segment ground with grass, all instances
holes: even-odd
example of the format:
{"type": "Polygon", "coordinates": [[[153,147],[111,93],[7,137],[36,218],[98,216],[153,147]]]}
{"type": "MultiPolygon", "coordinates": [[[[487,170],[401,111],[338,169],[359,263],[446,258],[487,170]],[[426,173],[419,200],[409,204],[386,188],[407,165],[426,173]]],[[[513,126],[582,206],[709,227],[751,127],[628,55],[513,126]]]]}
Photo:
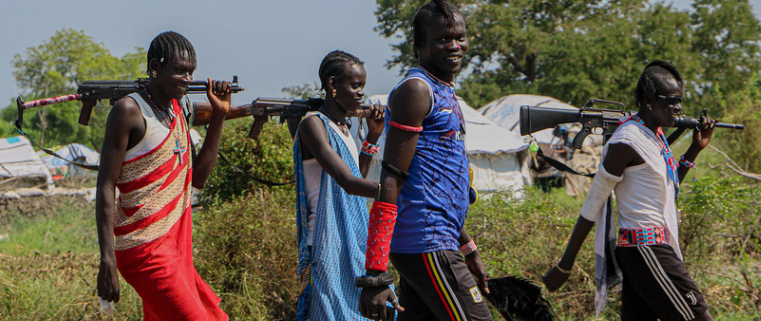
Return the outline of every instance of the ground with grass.
{"type": "MultiPolygon", "coordinates": [[[[7,235],[0,243],[0,320],[103,320],[98,310],[95,288],[99,258],[95,227],[93,205],[78,197],[60,197],[20,201],[3,200],[0,204],[0,235],[7,235]]],[[[200,273],[223,300],[222,307],[235,320],[293,320],[297,291],[294,204],[292,186],[259,190],[233,200],[194,211],[196,265],[200,273]]],[[[685,212],[682,234],[687,267],[704,293],[716,320],[761,320],[761,208],[758,203],[761,187],[739,179],[720,179],[707,178],[684,184],[680,206],[685,212]]],[[[542,274],[559,259],[583,200],[569,197],[559,190],[548,194],[529,189],[520,201],[499,195],[480,201],[472,209],[466,226],[477,241],[487,268],[493,277],[509,275],[519,276],[538,282],[542,274]]],[[[590,236],[580,254],[569,282],[558,292],[544,294],[553,304],[559,320],[594,320],[593,303],[594,290],[593,247],[590,236]]],[[[122,281],[122,300],[116,306],[116,320],[141,320],[140,300],[132,288],[122,281]]],[[[600,320],[618,320],[619,294],[614,289],[609,307],[600,320]]]]}

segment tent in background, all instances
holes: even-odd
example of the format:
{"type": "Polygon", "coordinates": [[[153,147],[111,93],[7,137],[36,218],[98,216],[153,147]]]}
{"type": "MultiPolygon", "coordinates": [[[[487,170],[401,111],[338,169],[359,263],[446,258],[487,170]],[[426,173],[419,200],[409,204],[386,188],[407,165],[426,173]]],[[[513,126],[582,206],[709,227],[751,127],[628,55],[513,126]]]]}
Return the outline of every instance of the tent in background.
{"type": "MultiPolygon", "coordinates": [[[[551,157],[564,162],[572,168],[581,173],[591,173],[596,172],[596,168],[600,158],[602,137],[598,135],[590,135],[585,139],[582,149],[567,153],[564,138],[552,134],[555,130],[551,128],[532,133],[532,135],[544,152],[551,157]]],[[[538,95],[520,94],[504,96],[491,102],[481,108],[483,115],[498,125],[509,130],[520,137],[520,106],[535,106],[574,110],[578,110],[577,107],[562,102],[552,97],[538,95]]],[[[539,170],[535,174],[535,178],[548,178],[555,177],[561,179],[569,195],[578,195],[588,190],[592,180],[585,177],[561,173],[547,166],[538,166],[539,170]]],[[[569,143],[581,127],[580,123],[559,125],[560,131],[568,134],[569,143]]],[[[530,140],[521,140],[527,148],[530,140]]]]}
{"type": "MultiPolygon", "coordinates": [[[[100,157],[99,153],[81,144],[73,143],[64,146],[54,151],[55,153],[68,160],[77,161],[90,165],[98,165],[100,157]]],[[[41,150],[36,153],[51,171],[65,166],[71,165],[66,161],[47,154],[41,150]]]]}
{"type": "MultiPolygon", "coordinates": [[[[467,149],[470,164],[474,172],[474,187],[482,194],[504,191],[518,192],[524,185],[531,184],[531,180],[527,160],[527,145],[521,140],[520,135],[501,128],[472,108],[463,99],[459,100],[466,124],[465,145],[467,149]]],[[[359,149],[364,141],[367,128],[366,121],[352,117],[351,121],[354,125],[351,130],[359,149]]],[[[379,180],[380,164],[386,135],[382,135],[378,143],[381,147],[380,151],[375,157],[367,179],[379,180]]],[[[374,95],[365,99],[365,104],[387,104],[388,95],[374,95]]]]}
{"type": "Polygon", "coordinates": [[[45,185],[49,190],[54,188],[52,177],[46,165],[35,152],[28,139],[22,136],[16,136],[7,138],[0,138],[0,178],[2,181],[0,187],[4,189],[12,187],[30,187],[38,185],[45,185]]]}

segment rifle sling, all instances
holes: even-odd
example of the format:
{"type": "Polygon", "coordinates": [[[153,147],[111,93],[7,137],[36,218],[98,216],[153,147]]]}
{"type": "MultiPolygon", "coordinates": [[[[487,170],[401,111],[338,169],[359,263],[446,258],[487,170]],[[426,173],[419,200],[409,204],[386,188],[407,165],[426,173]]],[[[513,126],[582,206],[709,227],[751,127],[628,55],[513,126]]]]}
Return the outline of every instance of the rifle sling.
{"type": "Polygon", "coordinates": [[[596,173],[589,173],[585,174],[579,173],[565,164],[557,160],[546,155],[540,147],[538,152],[545,161],[554,168],[560,171],[576,175],[588,177],[594,177],[596,173]]]}
{"type": "Polygon", "coordinates": [[[238,167],[234,165],[223,155],[220,150],[218,153],[219,158],[223,160],[225,163],[238,172],[261,184],[263,184],[271,187],[276,186],[281,186],[295,183],[295,180],[280,183],[267,180],[258,178],[244,171],[238,167]]]}
{"type": "Polygon", "coordinates": [[[84,169],[95,171],[99,171],[99,165],[92,165],[72,160],[67,159],[61,156],[53,151],[49,149],[44,148],[37,143],[33,138],[19,129],[18,131],[24,136],[36,147],[48,154],[52,156],[60,159],[84,169]]]}

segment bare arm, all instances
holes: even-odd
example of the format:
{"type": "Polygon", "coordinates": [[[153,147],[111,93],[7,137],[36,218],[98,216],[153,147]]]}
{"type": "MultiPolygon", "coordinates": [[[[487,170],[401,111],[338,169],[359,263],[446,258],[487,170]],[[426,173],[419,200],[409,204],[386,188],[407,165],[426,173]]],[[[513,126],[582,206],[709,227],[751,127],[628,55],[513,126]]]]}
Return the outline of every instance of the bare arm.
{"type": "MultiPolygon", "coordinates": [[[[684,154],[685,159],[692,162],[696,160],[699,153],[709,144],[714,128],[715,120],[705,116],[701,116],[706,118],[703,119],[704,128],[700,130],[693,130],[692,143],[688,149],[684,154]]],[[[682,183],[690,168],[685,166],[679,166],[678,169],[679,181],[682,183]]]]}
{"type": "MultiPolygon", "coordinates": [[[[429,87],[421,80],[411,79],[400,85],[389,99],[390,115],[385,115],[395,122],[405,125],[416,127],[421,126],[431,107],[429,87]]],[[[415,154],[419,133],[404,131],[394,127],[389,127],[387,134],[384,152],[384,161],[402,170],[407,171],[415,154]]],[[[394,174],[383,168],[381,175],[381,181],[382,189],[380,195],[380,201],[396,204],[405,177],[394,174]]]]}
{"type": "MultiPolygon", "coordinates": [[[[368,197],[374,197],[377,191],[378,183],[354,176],[349,167],[330,145],[327,135],[327,131],[322,121],[317,117],[311,116],[303,119],[298,133],[302,149],[306,157],[312,156],[325,171],[346,191],[350,194],[368,197]]],[[[354,148],[354,146],[349,146],[349,148],[354,148]]]]}
{"type": "Polygon", "coordinates": [[[212,115],[203,145],[194,162],[192,181],[193,187],[199,188],[203,188],[214,167],[217,158],[224,121],[231,102],[231,84],[226,81],[221,81],[208,79],[209,87],[208,85],[207,97],[212,106],[212,115]]]}
{"type": "MultiPolygon", "coordinates": [[[[372,114],[367,118],[368,130],[366,141],[372,144],[376,144],[385,127],[385,120],[384,118],[385,106],[379,105],[374,105],[372,108],[372,114]]],[[[359,167],[362,177],[367,177],[373,157],[364,153],[360,153],[359,158],[359,167]]]]}
{"type": "MultiPolygon", "coordinates": [[[[469,270],[475,277],[477,284],[482,292],[489,294],[488,281],[489,276],[483,264],[480,256],[480,252],[476,249],[476,250],[464,256],[465,263],[469,270]]],[[[458,243],[461,245],[471,242],[472,238],[463,226],[460,236],[458,239],[458,243]]]]}
{"type": "Polygon", "coordinates": [[[126,150],[139,142],[145,132],[145,124],[140,108],[135,101],[130,98],[124,98],[117,102],[108,116],[103,144],[101,150],[101,156],[97,182],[96,202],[95,215],[101,259],[97,284],[98,295],[105,300],[118,302],[120,297],[120,289],[114,249],[114,236],[113,232],[115,211],[115,197],[116,183],[118,179],[126,150]]]}
{"type": "MultiPolygon", "coordinates": [[[[431,104],[429,89],[423,81],[413,79],[405,82],[397,88],[389,99],[389,107],[391,120],[404,125],[416,127],[421,126],[430,109],[431,104]]],[[[407,171],[415,154],[419,133],[404,131],[392,126],[388,129],[387,134],[384,153],[384,161],[403,171],[407,171]]],[[[386,302],[391,302],[398,311],[404,311],[395,298],[393,291],[387,287],[362,288],[359,306],[360,313],[368,318],[374,315],[379,315],[385,320],[387,316],[385,309],[386,302]]],[[[405,177],[390,172],[383,168],[381,174],[381,189],[379,201],[392,204],[396,204],[405,177]]],[[[381,275],[382,271],[369,270],[367,275],[381,275]]],[[[368,236],[368,244],[373,241],[368,236]]]]}
{"type": "MultiPolygon", "coordinates": [[[[577,255],[585,240],[595,223],[581,216],[579,216],[563,256],[559,263],[551,268],[542,278],[546,286],[549,291],[554,291],[561,287],[567,280],[570,274],[561,272],[558,268],[570,271],[574,264],[577,255]]],[[[603,161],[603,165],[606,171],[610,174],[619,177],[623,175],[623,171],[627,167],[641,164],[645,162],[630,146],[623,144],[613,144],[608,146],[608,151],[603,161]]]]}

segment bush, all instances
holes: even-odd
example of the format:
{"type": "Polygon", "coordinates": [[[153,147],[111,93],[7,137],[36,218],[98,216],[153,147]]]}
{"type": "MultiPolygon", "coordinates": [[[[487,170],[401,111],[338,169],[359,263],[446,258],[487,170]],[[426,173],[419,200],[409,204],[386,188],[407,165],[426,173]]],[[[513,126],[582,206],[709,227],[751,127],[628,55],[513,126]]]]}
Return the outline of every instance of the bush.
{"type": "Polygon", "coordinates": [[[294,320],[298,287],[296,279],[297,253],[295,211],[295,192],[291,189],[264,189],[213,207],[208,207],[196,216],[198,221],[195,246],[197,253],[195,263],[199,272],[222,298],[222,307],[231,317],[249,320],[294,320]]]}
{"type": "MultiPolygon", "coordinates": [[[[240,119],[227,122],[224,128],[223,137],[220,144],[220,153],[233,165],[242,171],[242,173],[219,157],[215,168],[201,193],[201,201],[206,204],[218,204],[252,192],[259,188],[267,186],[256,182],[247,175],[251,175],[260,179],[276,182],[292,182],[294,178],[292,146],[293,142],[287,128],[271,121],[265,124],[258,141],[248,138],[248,134],[252,121],[240,119]]],[[[285,190],[291,190],[293,185],[278,188],[285,190]]]]}

